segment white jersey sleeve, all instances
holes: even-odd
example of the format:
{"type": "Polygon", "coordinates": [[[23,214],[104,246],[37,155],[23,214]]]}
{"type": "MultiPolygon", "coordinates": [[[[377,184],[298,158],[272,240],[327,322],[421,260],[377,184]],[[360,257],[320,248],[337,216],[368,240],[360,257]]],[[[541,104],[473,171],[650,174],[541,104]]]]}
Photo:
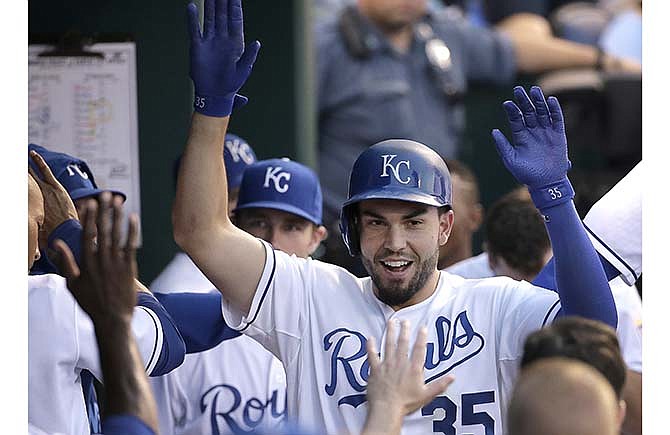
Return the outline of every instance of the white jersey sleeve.
{"type": "Polygon", "coordinates": [[[584,222],[596,250],[620,271],[625,282],[630,285],[634,284],[642,272],[642,182],[642,163],[638,163],[629,173],[598,201],[594,204],[585,217],[584,222]]]}
{"type": "Polygon", "coordinates": [[[306,296],[308,281],[304,275],[307,270],[304,266],[313,260],[289,256],[283,252],[274,250],[268,242],[262,241],[266,251],[265,265],[262,276],[256,290],[248,315],[244,316],[227,302],[224,295],[222,306],[224,318],[229,326],[254,338],[282,361],[291,361],[297,353],[301,337],[306,326],[304,317],[306,313],[305,303],[309,300],[306,296]]]}
{"type": "MultiPolygon", "coordinates": [[[[71,434],[90,433],[81,386],[80,373],[84,368],[101,380],[102,376],[95,333],[92,321],[76,302],[67,288],[64,277],[51,274],[29,277],[29,421],[38,427],[51,432],[61,432],[71,434]]],[[[155,314],[145,307],[136,307],[132,322],[132,328],[137,340],[139,350],[147,371],[151,371],[158,359],[162,344],[162,330],[155,314]]]]}
{"type": "MultiPolygon", "coordinates": [[[[137,346],[147,374],[151,373],[159,358],[162,347],[163,333],[160,321],[156,314],[148,308],[139,306],[134,309],[131,327],[135,336],[137,346]]],[[[75,302],[74,316],[74,333],[78,351],[77,368],[89,370],[98,380],[103,381],[99,358],[97,341],[93,324],[89,316],[75,302]]]]}
{"type": "Polygon", "coordinates": [[[629,286],[620,277],[610,282],[610,285],[615,302],[618,316],[617,334],[623,358],[629,369],[638,372],[642,373],[642,302],[635,286],[629,286]]]}

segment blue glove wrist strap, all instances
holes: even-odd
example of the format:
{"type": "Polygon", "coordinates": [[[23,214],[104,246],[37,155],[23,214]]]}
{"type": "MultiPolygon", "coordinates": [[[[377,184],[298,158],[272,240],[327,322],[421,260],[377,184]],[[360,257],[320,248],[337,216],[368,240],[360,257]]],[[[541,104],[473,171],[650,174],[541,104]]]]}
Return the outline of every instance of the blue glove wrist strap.
{"type": "Polygon", "coordinates": [[[224,117],[228,116],[232,113],[233,105],[235,98],[235,92],[224,96],[207,96],[196,93],[194,99],[194,110],[204,115],[216,117],[224,117]]]}
{"type": "Polygon", "coordinates": [[[567,176],[561,180],[536,188],[528,188],[533,202],[537,208],[541,211],[551,208],[572,200],[574,198],[575,192],[567,176]]]}

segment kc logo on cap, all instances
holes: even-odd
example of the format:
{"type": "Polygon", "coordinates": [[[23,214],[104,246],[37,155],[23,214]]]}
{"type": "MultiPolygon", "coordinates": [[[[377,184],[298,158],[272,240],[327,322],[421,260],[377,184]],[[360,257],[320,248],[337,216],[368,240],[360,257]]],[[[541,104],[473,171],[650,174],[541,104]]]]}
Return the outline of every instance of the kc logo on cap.
{"type": "Polygon", "coordinates": [[[84,179],[88,180],[89,178],[88,174],[84,171],[82,171],[79,165],[75,163],[70,163],[72,164],[68,164],[66,168],[69,176],[74,176],[75,172],[84,179]]]}
{"type": "MultiPolygon", "coordinates": [[[[235,163],[239,162],[241,160],[248,165],[252,163],[256,160],[255,157],[248,144],[236,137],[230,139],[227,138],[225,142],[225,146],[228,150],[235,163]]],[[[226,136],[232,136],[231,134],[226,136]]]]}
{"type": "Polygon", "coordinates": [[[289,187],[289,182],[291,175],[289,172],[283,171],[283,168],[279,166],[274,167],[270,166],[266,168],[264,187],[267,188],[271,187],[269,184],[272,180],[275,190],[280,193],[284,193],[288,191],[289,187]],[[286,181],[282,184],[282,180],[286,181]]]}

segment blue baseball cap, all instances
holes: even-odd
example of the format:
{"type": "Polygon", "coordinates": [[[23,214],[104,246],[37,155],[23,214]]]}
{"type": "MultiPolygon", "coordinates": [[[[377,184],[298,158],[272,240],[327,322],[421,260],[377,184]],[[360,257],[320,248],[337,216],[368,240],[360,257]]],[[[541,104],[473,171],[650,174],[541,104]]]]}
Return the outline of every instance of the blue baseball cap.
{"type": "Polygon", "coordinates": [[[86,162],[82,160],[64,153],[51,151],[41,146],[29,143],[28,148],[29,152],[28,159],[29,164],[37,174],[41,173],[30,157],[30,151],[36,151],[46,162],[55,177],[67,191],[73,201],[84,198],[96,196],[103,192],[108,191],[115,195],[120,195],[126,201],[126,195],[122,192],[109,189],[100,189],[95,182],[93,175],[86,162]]]}
{"type": "Polygon", "coordinates": [[[321,225],[322,219],[322,192],[318,177],[311,169],[299,163],[284,158],[263,160],[248,166],[244,172],[240,188],[236,210],[251,208],[268,208],[288,212],[309,220],[317,225],[321,225]]]}
{"type": "MultiPolygon", "coordinates": [[[[237,188],[241,185],[243,173],[247,166],[257,161],[257,158],[252,148],[245,140],[238,136],[233,134],[226,134],[224,142],[224,163],[226,170],[228,187],[229,191],[233,189],[237,188]]],[[[174,164],[174,179],[176,183],[182,156],[181,154],[176,160],[174,164]]]]}
{"type": "Polygon", "coordinates": [[[234,189],[240,187],[245,169],[258,160],[253,150],[245,140],[233,134],[226,134],[224,145],[224,162],[227,175],[228,189],[234,189]]]}

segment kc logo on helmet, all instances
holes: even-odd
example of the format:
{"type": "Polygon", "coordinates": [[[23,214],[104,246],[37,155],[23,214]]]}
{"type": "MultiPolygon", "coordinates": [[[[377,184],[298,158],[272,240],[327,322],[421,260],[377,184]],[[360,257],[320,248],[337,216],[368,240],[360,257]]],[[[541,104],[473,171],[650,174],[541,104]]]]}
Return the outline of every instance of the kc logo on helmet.
{"type": "Polygon", "coordinates": [[[250,164],[254,162],[253,156],[249,153],[249,145],[237,139],[225,141],[225,145],[232,157],[234,162],[238,162],[242,159],[246,164],[250,164]]]}
{"type": "Polygon", "coordinates": [[[289,181],[291,177],[290,172],[282,171],[282,167],[279,166],[275,167],[270,166],[266,170],[264,186],[266,188],[270,187],[269,183],[272,181],[274,185],[275,190],[280,193],[284,193],[288,191],[289,187],[289,181]],[[282,180],[285,182],[282,185],[282,180]]]}
{"type": "Polygon", "coordinates": [[[382,173],[379,177],[389,177],[387,170],[390,170],[394,177],[397,181],[403,184],[408,184],[411,180],[410,175],[403,179],[401,179],[399,172],[401,166],[405,166],[408,171],[410,168],[410,160],[401,160],[394,164],[393,161],[398,155],[382,155],[383,160],[382,173]]]}

